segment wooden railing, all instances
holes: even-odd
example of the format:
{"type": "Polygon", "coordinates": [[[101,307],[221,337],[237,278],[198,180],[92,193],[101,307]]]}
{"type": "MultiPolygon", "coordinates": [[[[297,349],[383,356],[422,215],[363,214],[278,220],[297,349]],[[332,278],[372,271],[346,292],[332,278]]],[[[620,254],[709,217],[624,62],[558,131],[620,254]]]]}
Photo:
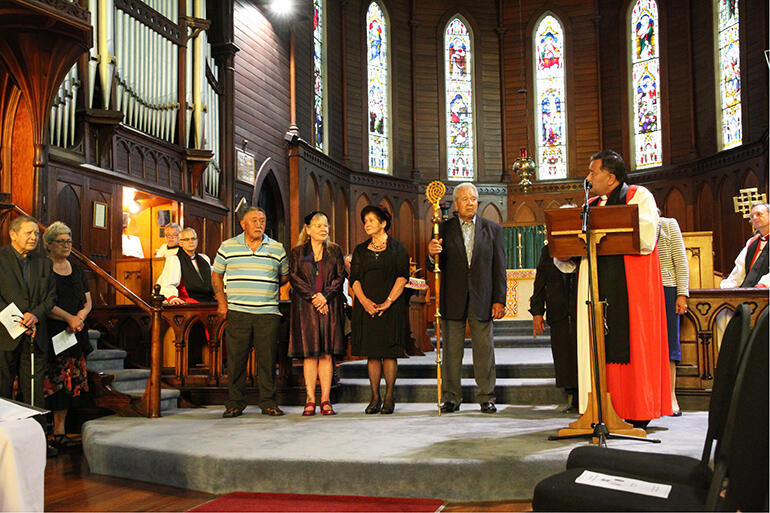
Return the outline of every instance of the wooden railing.
{"type": "MultiPolygon", "coordinates": [[[[72,254],[79,261],[112,287],[125,296],[128,300],[150,316],[151,344],[151,375],[142,398],[132,408],[144,416],[155,418],[160,417],[161,380],[161,352],[160,325],[162,309],[161,304],[163,298],[159,293],[159,287],[156,287],[150,305],[110,275],[94,262],[76,249],[72,247],[72,254]]],[[[3,221],[8,214],[12,212],[21,215],[32,217],[22,209],[13,203],[0,203],[0,213],[3,221]]],[[[38,221],[39,228],[44,231],[47,227],[38,221]]]]}
{"type": "Polygon", "coordinates": [[[691,289],[688,301],[688,311],[683,317],[680,328],[682,355],[682,359],[677,369],[677,391],[691,391],[695,393],[708,393],[713,385],[714,370],[717,364],[720,340],[717,340],[718,320],[720,313],[726,310],[734,312],[738,305],[745,303],[749,306],[751,313],[751,321],[752,327],[760,313],[768,307],[769,297],[768,289],[691,289]]]}

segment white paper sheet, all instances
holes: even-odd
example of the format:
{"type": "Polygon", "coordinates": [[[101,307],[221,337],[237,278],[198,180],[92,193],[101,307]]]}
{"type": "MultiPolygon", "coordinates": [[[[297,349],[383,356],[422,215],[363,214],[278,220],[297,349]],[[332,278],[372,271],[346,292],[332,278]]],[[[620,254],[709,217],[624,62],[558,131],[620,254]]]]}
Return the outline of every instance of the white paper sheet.
{"type": "Polygon", "coordinates": [[[52,342],[54,351],[57,356],[63,351],[73,346],[77,343],[77,339],[74,333],[70,333],[65,329],[58,334],[52,337],[52,342]]]}
{"type": "Polygon", "coordinates": [[[21,311],[12,301],[0,313],[0,322],[6,329],[10,335],[14,340],[24,333],[27,329],[19,323],[19,322],[23,316],[21,311]]]}
{"type": "Polygon", "coordinates": [[[46,411],[40,409],[28,407],[28,406],[12,401],[0,398],[0,422],[14,420],[25,419],[39,414],[46,411]]]}
{"type": "Polygon", "coordinates": [[[672,487],[668,485],[611,475],[585,470],[575,481],[576,483],[609,489],[667,499],[672,487]]]}

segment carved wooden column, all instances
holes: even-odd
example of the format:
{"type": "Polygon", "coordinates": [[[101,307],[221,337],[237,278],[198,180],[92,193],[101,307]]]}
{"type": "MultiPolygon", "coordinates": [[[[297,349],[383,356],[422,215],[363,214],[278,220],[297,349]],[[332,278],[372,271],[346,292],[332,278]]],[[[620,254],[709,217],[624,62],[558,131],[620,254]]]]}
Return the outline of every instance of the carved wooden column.
{"type": "Polygon", "coordinates": [[[46,220],[46,174],[49,128],[48,121],[53,100],[61,82],[80,55],[91,47],[92,31],[89,12],[77,4],[52,0],[0,0],[0,59],[4,63],[5,72],[0,71],[0,84],[6,80],[2,75],[8,73],[21,91],[22,99],[29,109],[32,132],[33,159],[30,163],[34,169],[33,215],[46,220]]]}

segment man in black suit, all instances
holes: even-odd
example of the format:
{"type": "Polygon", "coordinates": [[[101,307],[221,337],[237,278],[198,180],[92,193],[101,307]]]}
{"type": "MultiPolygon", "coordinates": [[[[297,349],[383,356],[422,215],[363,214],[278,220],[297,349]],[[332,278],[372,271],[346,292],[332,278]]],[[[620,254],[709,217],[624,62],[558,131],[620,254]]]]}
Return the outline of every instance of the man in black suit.
{"type": "Polygon", "coordinates": [[[50,344],[46,328],[46,319],[56,300],[55,282],[53,278],[51,260],[35,252],[39,238],[39,230],[36,220],[28,216],[21,216],[12,220],[9,229],[11,244],[0,249],[0,311],[13,302],[23,314],[20,322],[30,329],[24,334],[13,340],[5,328],[0,326],[0,396],[8,398],[12,396],[14,379],[18,374],[20,392],[24,402],[40,407],[44,407],[43,386],[47,360],[47,352],[50,344]],[[31,344],[30,337],[34,337],[35,368],[34,373],[34,400],[30,396],[30,387],[31,377],[30,368],[31,344]]]}
{"type": "Polygon", "coordinates": [[[441,406],[441,411],[447,413],[457,411],[462,401],[461,378],[466,322],[470,326],[474,372],[477,388],[476,399],[483,413],[496,413],[494,390],[496,381],[492,320],[503,318],[506,296],[506,274],[502,227],[496,223],[478,216],[478,191],[472,183],[463,183],[456,186],[453,192],[454,206],[458,216],[442,223],[439,228],[439,238],[431,240],[428,246],[428,268],[433,269],[433,257],[438,254],[441,271],[441,287],[440,308],[444,343],[442,395],[445,401],[441,406]]]}
{"type": "Polygon", "coordinates": [[[536,336],[544,332],[546,320],[551,329],[551,343],[557,387],[563,387],[567,393],[571,395],[571,403],[563,413],[578,412],[577,343],[577,303],[577,273],[562,273],[554,264],[547,244],[542,248],[540,262],[537,267],[529,311],[533,316],[533,335],[536,336]]]}

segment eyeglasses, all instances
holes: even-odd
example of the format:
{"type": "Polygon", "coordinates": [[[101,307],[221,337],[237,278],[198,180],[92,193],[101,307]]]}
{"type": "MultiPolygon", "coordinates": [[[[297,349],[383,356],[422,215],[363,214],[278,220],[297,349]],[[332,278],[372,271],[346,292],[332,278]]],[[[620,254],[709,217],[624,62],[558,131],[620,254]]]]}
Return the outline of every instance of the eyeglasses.
{"type": "Polygon", "coordinates": [[[71,246],[73,243],[72,239],[67,239],[63,240],[57,240],[51,241],[58,244],[62,246],[71,246]]]}
{"type": "Polygon", "coordinates": [[[181,237],[180,242],[184,242],[195,241],[197,240],[197,237],[192,237],[188,238],[182,238],[181,237]]]}

